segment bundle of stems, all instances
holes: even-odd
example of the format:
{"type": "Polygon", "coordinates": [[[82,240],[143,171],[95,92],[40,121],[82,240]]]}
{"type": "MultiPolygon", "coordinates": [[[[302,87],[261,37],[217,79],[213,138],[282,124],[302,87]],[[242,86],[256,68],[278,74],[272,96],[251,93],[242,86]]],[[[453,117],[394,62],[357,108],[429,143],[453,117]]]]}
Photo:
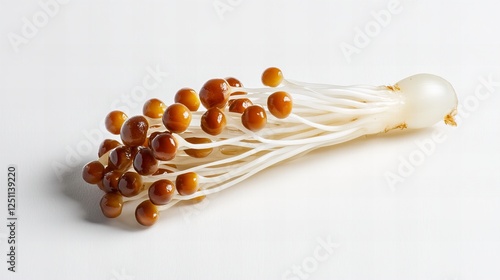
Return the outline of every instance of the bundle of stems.
{"type": "Polygon", "coordinates": [[[339,144],[364,135],[386,132],[395,129],[414,129],[432,126],[441,120],[450,125],[456,125],[454,119],[458,102],[454,89],[446,80],[432,74],[418,74],[404,79],[391,86],[375,86],[359,85],[343,86],[307,83],[285,79],[280,69],[272,67],[265,70],[262,75],[263,88],[246,88],[237,78],[213,79],[206,82],[198,92],[191,88],[182,88],[175,95],[174,103],[167,107],[160,99],[152,98],[143,105],[143,114],[129,117],[122,111],[112,111],[105,118],[106,127],[110,133],[120,136],[120,141],[106,138],[100,146],[98,153],[99,159],[84,165],[82,176],[86,182],[97,185],[104,193],[100,203],[103,214],[111,219],[120,215],[124,206],[132,201],[141,201],[136,208],[135,215],[138,222],[145,226],[153,225],[159,217],[159,213],[182,201],[201,201],[204,197],[224,190],[273,165],[305,154],[317,148],[339,144]]]}

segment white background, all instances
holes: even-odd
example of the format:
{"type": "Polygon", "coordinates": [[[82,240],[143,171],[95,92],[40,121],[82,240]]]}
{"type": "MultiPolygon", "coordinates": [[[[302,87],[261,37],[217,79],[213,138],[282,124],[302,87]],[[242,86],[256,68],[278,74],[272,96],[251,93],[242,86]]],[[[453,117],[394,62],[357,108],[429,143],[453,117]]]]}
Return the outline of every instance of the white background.
{"type": "Polygon", "coordinates": [[[500,212],[499,83],[487,89],[480,80],[500,81],[500,18],[494,1],[400,1],[396,12],[380,30],[374,29],[368,42],[348,58],[341,50],[342,43],[355,45],[356,29],[376,28],[373,14],[387,8],[390,1],[262,1],[229,0],[169,1],[72,1],[59,5],[45,23],[40,17],[35,31],[23,36],[25,25],[44,12],[38,1],[1,1],[0,8],[1,171],[0,216],[6,225],[7,165],[18,165],[18,244],[16,273],[7,272],[7,227],[0,225],[0,279],[306,279],[476,279],[499,279],[500,272],[500,212]],[[249,86],[259,86],[261,71],[269,66],[279,66],[286,76],[297,80],[338,84],[391,84],[411,74],[426,72],[443,76],[454,85],[461,103],[467,101],[456,129],[441,123],[428,129],[363,137],[353,142],[310,154],[297,161],[269,169],[230,189],[209,198],[207,203],[184,212],[177,208],[164,212],[155,226],[147,229],[137,226],[132,216],[112,221],[102,217],[98,206],[100,191],[80,180],[81,166],[96,158],[97,145],[92,144],[89,151],[89,137],[100,137],[98,131],[106,114],[117,106],[124,106],[123,100],[148,76],[148,69],[158,69],[165,74],[154,89],[128,109],[130,115],[140,113],[143,101],[154,96],[171,103],[177,89],[187,86],[197,89],[207,80],[214,77],[236,76],[249,86]],[[412,172],[392,187],[385,178],[388,172],[398,175],[398,166],[420,152],[418,141],[433,141],[432,150],[412,172]],[[313,260],[319,239],[329,239],[339,246],[323,261],[313,260]],[[285,274],[295,266],[303,267],[304,275],[285,274]],[[232,9],[217,12],[214,5],[225,3],[232,9]],[[441,133],[439,141],[431,140],[433,133],[441,133]],[[57,173],[53,166],[63,166],[57,173]]]}

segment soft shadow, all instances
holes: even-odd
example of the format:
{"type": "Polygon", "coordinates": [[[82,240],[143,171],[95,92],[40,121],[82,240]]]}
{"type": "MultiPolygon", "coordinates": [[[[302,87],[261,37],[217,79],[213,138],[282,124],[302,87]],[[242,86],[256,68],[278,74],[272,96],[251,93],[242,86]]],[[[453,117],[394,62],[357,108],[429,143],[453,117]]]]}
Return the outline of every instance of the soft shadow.
{"type": "MultiPolygon", "coordinates": [[[[78,166],[70,169],[62,175],[62,181],[54,183],[60,186],[61,193],[78,204],[83,211],[82,218],[89,223],[131,231],[138,231],[147,230],[149,227],[144,227],[138,224],[134,216],[135,205],[139,203],[133,201],[134,205],[126,205],[120,217],[113,219],[106,218],[101,212],[99,204],[103,193],[97,186],[87,184],[81,177],[81,172],[84,162],[82,166],[78,166]]],[[[310,152],[310,156],[330,156],[338,149],[355,149],[360,146],[375,143],[381,139],[389,141],[412,141],[422,135],[430,135],[434,129],[431,128],[415,130],[399,130],[364,136],[358,138],[341,144],[320,148],[310,152]],[[318,155],[320,153],[325,155],[318,155]]],[[[174,209],[170,209],[161,213],[161,217],[158,222],[164,220],[179,219],[179,215],[176,215],[174,209]]],[[[177,204],[171,208],[178,208],[177,204]]],[[[59,180],[54,175],[55,181],[59,180]]],[[[297,158],[290,160],[294,162],[297,158]]]]}
{"type": "Polygon", "coordinates": [[[100,211],[99,206],[99,202],[102,196],[102,192],[95,186],[90,185],[83,181],[81,174],[83,166],[79,167],[71,168],[62,175],[61,191],[66,197],[71,199],[75,202],[77,202],[84,211],[84,219],[90,222],[101,224],[105,222],[105,218],[100,211]]]}
{"type": "Polygon", "coordinates": [[[109,219],[103,215],[100,209],[99,203],[104,193],[95,185],[91,185],[82,180],[81,176],[82,168],[85,163],[82,163],[82,166],[78,166],[67,170],[62,176],[62,181],[58,183],[60,190],[63,195],[77,203],[82,211],[82,219],[90,223],[97,225],[107,226],[115,228],[121,228],[126,230],[137,231],[144,229],[144,227],[140,226],[135,220],[135,218],[127,217],[130,214],[133,216],[133,212],[129,214],[128,207],[124,207],[124,210],[121,216],[115,219],[109,219]]]}
{"type": "MultiPolygon", "coordinates": [[[[99,203],[104,193],[95,185],[91,185],[82,180],[81,173],[84,163],[79,166],[69,169],[62,177],[61,183],[54,175],[54,185],[58,185],[60,191],[66,198],[70,199],[80,206],[82,213],[82,219],[92,224],[99,226],[122,229],[128,231],[134,231],[134,232],[147,230],[153,227],[145,227],[139,224],[136,220],[134,214],[136,206],[140,201],[131,202],[124,206],[122,213],[119,217],[112,219],[105,217],[101,212],[99,203]]],[[[164,220],[170,220],[179,218],[179,215],[175,215],[175,209],[170,209],[160,213],[161,216],[157,223],[161,223],[164,220]]],[[[177,205],[172,207],[176,208],[177,205]]]]}

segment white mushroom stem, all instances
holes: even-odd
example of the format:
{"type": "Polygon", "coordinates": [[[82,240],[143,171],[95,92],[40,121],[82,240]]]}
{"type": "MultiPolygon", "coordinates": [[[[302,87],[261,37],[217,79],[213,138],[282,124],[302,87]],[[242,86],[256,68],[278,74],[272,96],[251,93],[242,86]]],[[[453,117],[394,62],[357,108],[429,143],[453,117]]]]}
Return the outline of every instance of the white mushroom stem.
{"type": "MultiPolygon", "coordinates": [[[[174,181],[178,175],[188,172],[197,172],[200,190],[194,194],[184,196],[175,194],[170,204],[159,206],[159,210],[165,210],[178,202],[216,193],[228,188],[238,183],[268,167],[322,147],[334,145],[354,139],[363,135],[385,132],[394,129],[412,129],[432,126],[443,119],[446,124],[455,125],[454,118],[458,102],[454,89],[446,80],[432,74],[419,74],[404,79],[392,86],[342,86],[315,84],[284,80],[281,86],[276,88],[232,88],[233,91],[245,91],[248,95],[233,95],[230,99],[248,98],[255,104],[259,104],[266,108],[266,101],[269,95],[278,90],[288,92],[293,98],[293,112],[285,119],[279,119],[267,113],[267,126],[258,132],[251,132],[242,125],[239,114],[226,111],[227,127],[220,135],[214,136],[207,135],[199,126],[201,116],[204,112],[193,112],[193,118],[189,129],[181,134],[174,134],[179,150],[174,160],[161,163],[160,167],[170,169],[173,173],[144,177],[144,182],[150,183],[160,179],[167,179],[174,181]],[[192,158],[181,151],[185,149],[206,149],[211,148],[215,150],[207,158],[192,158]],[[198,137],[209,138],[214,142],[205,144],[193,144],[186,141],[186,137],[198,137]]],[[[160,120],[151,120],[150,132],[166,130],[160,120]]],[[[137,198],[143,198],[148,190],[144,190],[137,198]]]]}

